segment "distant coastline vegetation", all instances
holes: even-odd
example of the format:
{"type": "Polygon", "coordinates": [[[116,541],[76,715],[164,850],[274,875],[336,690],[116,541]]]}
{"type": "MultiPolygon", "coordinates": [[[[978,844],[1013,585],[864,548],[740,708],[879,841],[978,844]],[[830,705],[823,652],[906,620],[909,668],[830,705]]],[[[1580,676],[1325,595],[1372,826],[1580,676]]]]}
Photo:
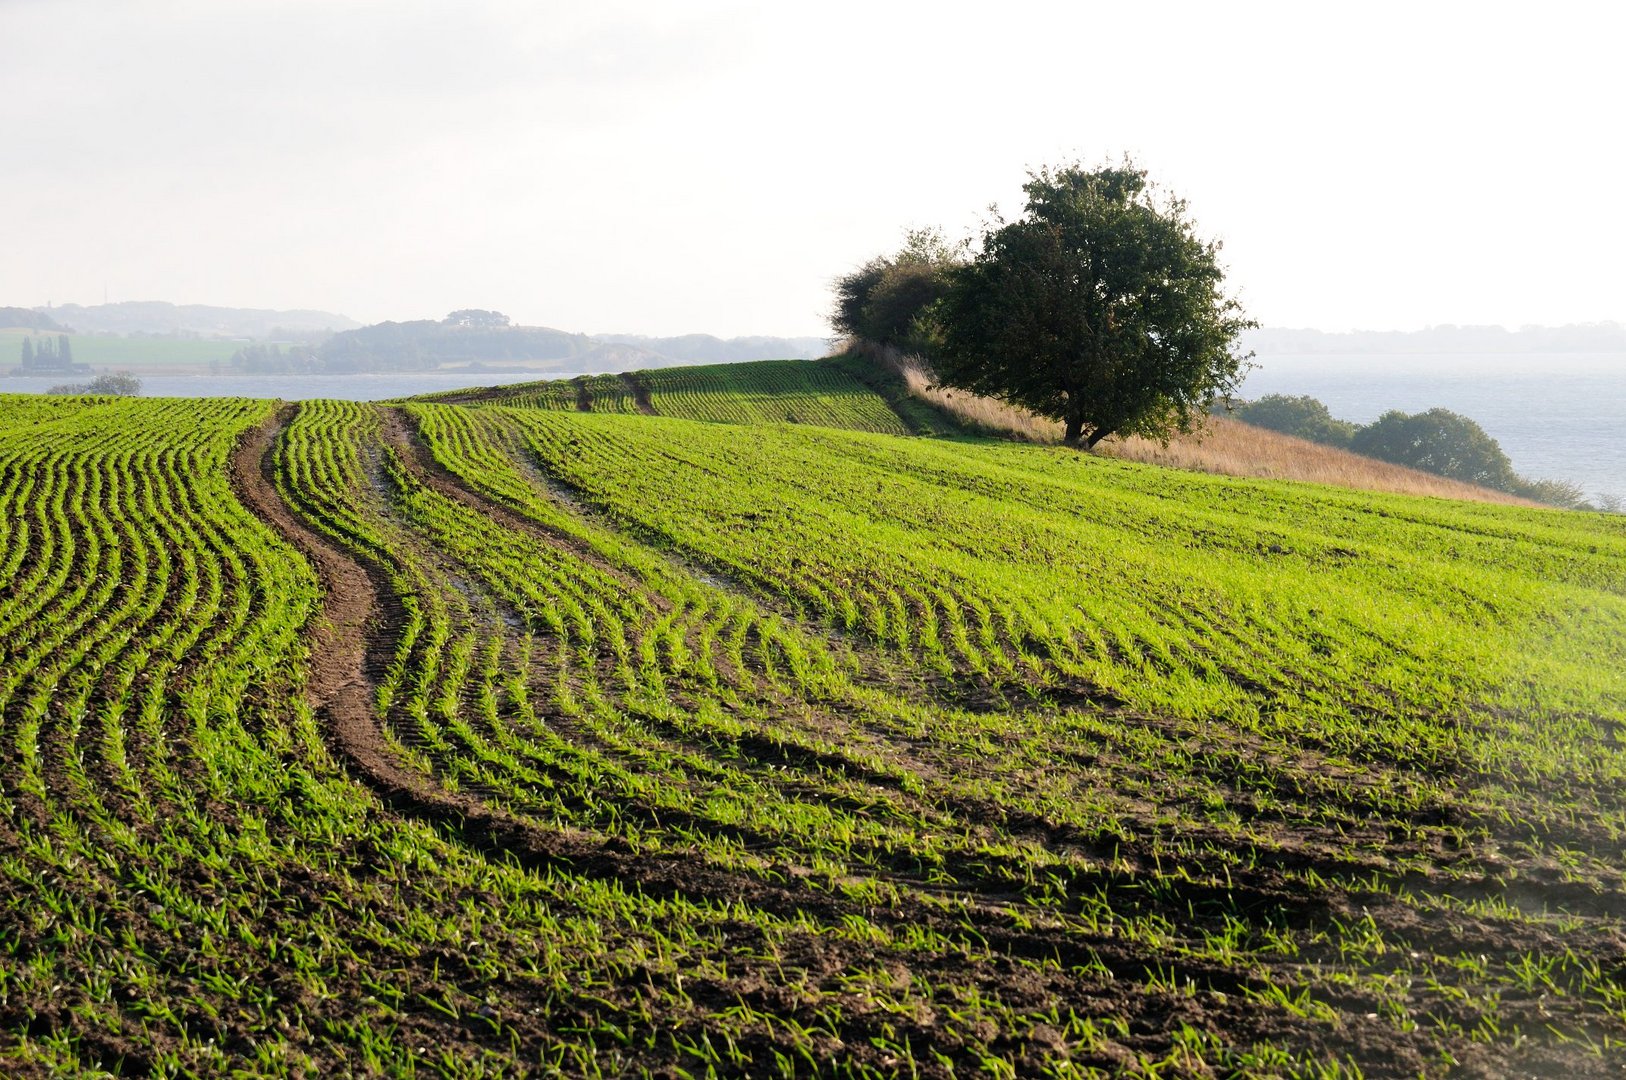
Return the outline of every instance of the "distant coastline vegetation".
{"type": "MultiPolygon", "coordinates": [[[[1493,471],[1501,486],[1450,475],[1440,469],[1442,456],[1407,455],[1376,444],[1364,454],[1350,447],[1361,426],[1332,417],[1325,405],[1312,398],[1272,395],[1254,402],[1218,403],[1202,425],[1188,433],[1175,433],[1165,440],[1135,436],[1115,436],[1101,441],[1095,453],[1125,460],[1221,475],[1305,481],[1349,488],[1433,497],[1621,512],[1620,501],[1604,493],[1586,501],[1579,486],[1563,481],[1530,481],[1493,471]]],[[[921,358],[869,342],[851,341],[838,361],[880,386],[893,379],[904,394],[970,432],[1040,444],[1062,443],[1063,425],[1007,403],[940,385],[921,358]]],[[[1507,458],[1489,435],[1491,461],[1507,458]]]]}
{"type": "Polygon", "coordinates": [[[1232,406],[1231,414],[1244,423],[1377,459],[1556,506],[1571,508],[1590,508],[1579,486],[1562,480],[1532,480],[1518,475],[1499,443],[1470,418],[1440,407],[1413,414],[1391,409],[1366,426],[1335,418],[1324,403],[1309,395],[1271,394],[1232,406]]]}
{"type": "Polygon", "coordinates": [[[596,335],[514,324],[505,314],[481,309],[460,309],[443,318],[362,325],[343,315],[327,312],[229,308],[149,302],[125,302],[87,307],[68,305],[43,309],[0,307],[0,374],[19,374],[23,343],[48,335],[71,334],[75,359],[94,370],[140,369],[150,374],[338,375],[446,370],[622,370],[687,364],[814,358],[828,353],[828,338],[753,336],[724,339],[703,333],[660,337],[625,334],[596,335]]]}

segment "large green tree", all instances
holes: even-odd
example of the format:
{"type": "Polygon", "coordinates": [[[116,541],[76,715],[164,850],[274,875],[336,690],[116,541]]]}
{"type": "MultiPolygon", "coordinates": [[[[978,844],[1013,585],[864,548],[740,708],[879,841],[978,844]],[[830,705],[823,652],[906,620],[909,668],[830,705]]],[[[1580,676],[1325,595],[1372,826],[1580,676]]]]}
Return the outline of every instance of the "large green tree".
{"type": "Polygon", "coordinates": [[[1254,325],[1225,291],[1218,244],[1198,238],[1183,201],[1157,192],[1142,169],[1127,163],[1091,170],[1077,164],[1030,173],[1023,216],[1011,223],[996,221],[984,234],[981,250],[970,263],[949,272],[947,294],[933,307],[933,364],[940,384],[998,398],[1063,421],[1068,444],[1091,446],[1112,433],[1160,437],[1194,428],[1213,399],[1236,391],[1247,358],[1236,350],[1237,333],[1254,325]]]}
{"type": "Polygon", "coordinates": [[[1349,447],[1357,453],[1497,490],[1514,491],[1523,481],[1515,474],[1510,460],[1497,442],[1472,419],[1441,407],[1413,415],[1392,409],[1356,433],[1349,447]]]}

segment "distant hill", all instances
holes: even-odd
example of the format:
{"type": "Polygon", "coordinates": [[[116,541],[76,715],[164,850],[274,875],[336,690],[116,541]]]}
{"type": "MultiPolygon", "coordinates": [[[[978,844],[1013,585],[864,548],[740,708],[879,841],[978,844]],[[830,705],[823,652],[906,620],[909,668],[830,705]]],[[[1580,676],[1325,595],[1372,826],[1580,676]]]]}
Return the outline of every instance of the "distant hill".
{"type": "Polygon", "coordinates": [[[1612,321],[1554,327],[1524,327],[1513,332],[1499,326],[1467,326],[1443,325],[1412,332],[1392,331],[1360,331],[1333,333],[1311,329],[1264,328],[1243,334],[1242,345],[1260,355],[1312,354],[1515,353],[1576,352],[1626,352],[1626,326],[1612,321]]]}
{"type": "Polygon", "coordinates": [[[99,305],[69,304],[46,308],[0,308],[0,327],[98,335],[246,340],[257,342],[298,342],[317,347],[299,367],[305,373],[426,369],[461,363],[532,363],[557,367],[566,363],[579,369],[616,370],[773,359],[811,359],[827,355],[829,343],[825,338],[753,336],[726,339],[703,333],[663,337],[626,334],[587,335],[547,327],[510,325],[502,314],[469,309],[442,320],[388,321],[365,326],[341,314],[310,310],[245,309],[203,305],[179,305],[162,301],[126,301],[99,305]]]}
{"type": "Polygon", "coordinates": [[[582,356],[594,348],[594,342],[585,335],[541,327],[459,325],[448,321],[416,320],[404,322],[384,322],[336,334],[317,350],[326,371],[422,370],[459,362],[556,361],[582,356]]]}
{"type": "Polygon", "coordinates": [[[27,329],[54,332],[71,332],[72,328],[61,324],[46,314],[32,309],[13,307],[0,307],[0,329],[27,329]]]}
{"type": "Polygon", "coordinates": [[[266,340],[294,335],[311,335],[355,329],[362,324],[341,314],[309,310],[244,309],[203,305],[177,305],[162,301],[129,301],[83,307],[75,304],[33,309],[74,327],[78,332],[87,334],[154,335],[241,338],[266,340]]]}
{"type": "Polygon", "coordinates": [[[535,363],[558,367],[566,363],[580,370],[612,371],[712,363],[732,363],[771,359],[810,359],[827,354],[827,339],[754,336],[728,339],[702,334],[663,337],[617,334],[588,335],[544,327],[510,325],[502,313],[471,309],[441,319],[378,323],[336,334],[317,350],[321,370],[340,371],[427,369],[455,363],[535,363]]]}

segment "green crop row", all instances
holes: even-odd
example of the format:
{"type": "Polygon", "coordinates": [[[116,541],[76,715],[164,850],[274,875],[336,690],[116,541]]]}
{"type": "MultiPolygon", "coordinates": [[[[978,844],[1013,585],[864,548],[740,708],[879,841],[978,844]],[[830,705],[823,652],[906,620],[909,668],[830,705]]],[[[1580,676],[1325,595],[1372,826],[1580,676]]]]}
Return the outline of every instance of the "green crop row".
{"type": "Polygon", "coordinates": [[[849,680],[891,679],[904,701],[946,689],[912,731],[866,716],[888,746],[950,724],[958,693],[985,691],[998,706],[972,740],[961,730],[909,763],[918,777],[964,772],[967,751],[980,755],[975,773],[933,795],[943,803],[994,790],[995,803],[1130,849],[1149,822],[1100,793],[1123,790],[1174,815],[1149,855],[1215,871],[1301,858],[1304,841],[1337,853],[1309,877],[1362,880],[1416,902],[1404,883],[1442,848],[1483,850],[1484,860],[1453,858],[1450,882],[1501,869],[1500,851],[1519,845],[1539,861],[1572,863],[1572,880],[1617,895],[1620,884],[1611,846],[1620,834],[1619,756],[1595,752],[1619,716],[1620,534],[1606,523],[1404,500],[1360,501],[1291,485],[1258,485],[1239,494],[1232,482],[1059,456],[1055,452],[970,444],[901,444],[833,432],[741,431],[648,420],[414,409],[438,462],[504,505],[561,529],[560,508],[579,498],[574,535],[604,553],[615,544],[588,527],[592,520],[680,557],[666,568],[714,590],[736,584],[806,627],[810,654],[834,634],[867,642],[845,654],[849,680]],[[1092,781],[1042,764],[1077,757],[1086,745],[1092,781]],[[1522,617],[1560,631],[1539,650],[1516,624],[1522,617]],[[1472,602],[1475,596],[1514,616],[1513,637],[1472,602]],[[1586,795],[1545,798],[1555,782],[1582,779],[1586,795]],[[1513,705],[1539,672],[1544,700],[1513,705]],[[1527,550],[1515,568],[1499,538],[1512,537],[1527,550]],[[1164,718],[1126,735],[1120,717],[1164,718]],[[1165,552],[1183,534],[1199,541],[1165,552]]]}
{"type": "Polygon", "coordinates": [[[1172,473],[1048,448],[898,437],[825,366],[769,364],[546,384],[480,407],[309,402],[278,415],[267,402],[0,399],[0,1071],[8,1074],[303,1075],[1372,1075],[1539,1071],[1608,1075],[1626,1052],[1626,858],[1626,532],[1610,519],[1172,473]],[[327,619],[364,638],[358,672],[337,674],[314,649],[345,649],[327,619]]]}
{"type": "Polygon", "coordinates": [[[642,411],[685,419],[734,424],[795,423],[905,435],[911,430],[884,400],[837,362],[785,360],[735,364],[655,369],[623,375],[603,375],[499,388],[472,404],[498,404],[507,407],[600,413],[633,413],[642,411]]]}

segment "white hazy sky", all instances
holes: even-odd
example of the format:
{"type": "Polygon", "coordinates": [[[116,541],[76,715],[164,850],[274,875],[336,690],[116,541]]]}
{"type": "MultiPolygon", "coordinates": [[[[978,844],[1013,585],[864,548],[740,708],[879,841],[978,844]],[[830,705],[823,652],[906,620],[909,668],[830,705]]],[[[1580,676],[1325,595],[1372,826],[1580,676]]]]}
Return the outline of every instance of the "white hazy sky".
{"type": "Polygon", "coordinates": [[[6,223],[0,305],[133,299],[340,311],[364,321],[437,316],[462,305],[498,308],[523,322],[594,332],[824,334],[829,280],[924,224],[968,234],[992,201],[1015,213],[1026,168],[1076,158],[1095,163],[1129,153],[1189,203],[1203,233],[1223,240],[1232,283],[1253,315],[1268,325],[1405,330],[1438,323],[1518,324],[1626,320],[1626,67],[1619,58],[1626,20],[1607,3],[932,3],[414,2],[410,0],[0,0],[0,211],[6,223]]]}

